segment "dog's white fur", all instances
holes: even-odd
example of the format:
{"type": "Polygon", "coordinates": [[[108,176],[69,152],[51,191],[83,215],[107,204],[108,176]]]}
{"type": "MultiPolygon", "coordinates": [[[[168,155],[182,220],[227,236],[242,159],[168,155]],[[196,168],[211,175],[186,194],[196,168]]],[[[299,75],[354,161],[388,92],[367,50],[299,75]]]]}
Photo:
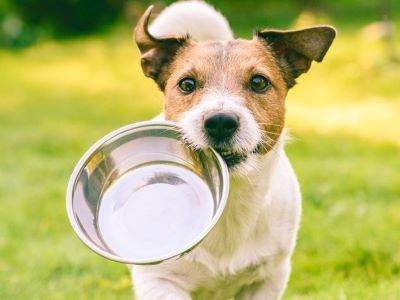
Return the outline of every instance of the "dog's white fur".
{"type": "MultiPolygon", "coordinates": [[[[227,206],[220,220],[210,233],[192,252],[177,260],[151,266],[132,266],[133,283],[137,300],[182,300],[193,299],[215,300],[238,299],[280,299],[286,286],[290,271],[290,259],[295,245],[301,210],[301,198],[297,180],[283,149],[285,137],[285,131],[273,149],[264,155],[252,154],[242,163],[231,172],[230,192],[227,206]]],[[[162,35],[186,31],[196,40],[212,39],[227,40],[232,38],[232,33],[224,17],[207,4],[197,1],[187,1],[174,4],[161,13],[149,28],[154,35],[162,35]]],[[[201,122],[207,114],[222,110],[237,114],[241,121],[241,127],[235,147],[237,151],[245,151],[256,147],[261,138],[260,129],[249,111],[245,109],[240,98],[233,97],[226,91],[213,91],[213,94],[206,95],[198,105],[184,114],[180,121],[186,139],[196,145],[206,146],[201,122]],[[211,96],[214,101],[207,101],[211,96]]]]}
{"type": "Polygon", "coordinates": [[[184,35],[190,33],[191,37],[197,41],[218,40],[229,40],[233,39],[233,34],[227,21],[221,14],[203,1],[183,1],[172,4],[163,10],[161,14],[153,21],[149,28],[150,33],[155,36],[164,36],[174,34],[180,34],[184,35]]]}
{"type": "Polygon", "coordinates": [[[190,144],[204,148],[208,146],[207,140],[204,131],[203,121],[216,113],[225,113],[235,115],[240,121],[240,127],[234,137],[231,148],[235,152],[242,152],[246,153],[255,149],[262,140],[262,136],[258,125],[251,113],[244,105],[245,100],[236,95],[232,95],[227,91],[223,90],[223,83],[221,83],[222,91],[208,91],[203,97],[202,101],[192,109],[184,113],[180,120],[181,126],[183,129],[184,137],[190,144]]]}

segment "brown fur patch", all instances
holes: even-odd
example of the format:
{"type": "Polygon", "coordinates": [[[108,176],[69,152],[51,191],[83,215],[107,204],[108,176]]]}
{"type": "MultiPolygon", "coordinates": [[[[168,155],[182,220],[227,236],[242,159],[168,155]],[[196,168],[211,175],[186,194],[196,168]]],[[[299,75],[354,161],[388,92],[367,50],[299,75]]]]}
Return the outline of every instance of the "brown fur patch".
{"type": "Polygon", "coordinates": [[[262,42],[256,38],[252,40],[236,40],[225,42],[192,43],[181,49],[174,61],[168,69],[167,80],[165,88],[165,115],[167,119],[178,121],[180,116],[202,100],[205,94],[214,91],[227,91],[231,95],[235,95],[245,100],[245,105],[252,113],[263,132],[264,139],[263,152],[269,151],[276,142],[284,126],[284,116],[285,112],[284,101],[287,91],[286,83],[273,55],[262,42]],[[257,93],[250,89],[250,78],[255,75],[262,75],[269,79],[272,84],[271,88],[263,93],[257,93]],[[193,93],[187,95],[181,92],[177,86],[180,80],[186,77],[191,77],[196,80],[197,88],[193,93]]]}

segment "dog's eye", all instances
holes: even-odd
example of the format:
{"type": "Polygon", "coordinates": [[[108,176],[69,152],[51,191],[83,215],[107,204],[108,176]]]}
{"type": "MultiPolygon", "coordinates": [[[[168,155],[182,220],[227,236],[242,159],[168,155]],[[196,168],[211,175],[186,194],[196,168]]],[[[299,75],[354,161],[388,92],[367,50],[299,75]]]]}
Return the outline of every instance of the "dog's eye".
{"type": "Polygon", "coordinates": [[[271,84],[269,80],[264,77],[260,75],[255,75],[251,78],[250,82],[250,86],[252,90],[258,93],[260,93],[264,92],[271,87],[271,84]]]}
{"type": "Polygon", "coordinates": [[[179,89],[183,92],[183,93],[188,94],[192,93],[195,89],[196,87],[196,83],[194,79],[189,77],[182,79],[178,84],[179,89]]]}

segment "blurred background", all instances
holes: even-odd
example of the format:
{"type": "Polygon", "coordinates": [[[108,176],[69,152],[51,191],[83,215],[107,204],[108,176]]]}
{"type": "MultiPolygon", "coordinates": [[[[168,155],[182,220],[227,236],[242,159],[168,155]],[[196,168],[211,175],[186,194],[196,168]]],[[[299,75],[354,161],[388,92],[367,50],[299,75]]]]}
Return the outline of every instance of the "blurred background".
{"type": "MultiPolygon", "coordinates": [[[[88,250],[73,233],[66,216],[64,200],[68,178],[80,156],[97,140],[108,132],[126,124],[150,118],[162,109],[162,96],[153,82],[142,75],[137,48],[132,41],[132,29],[137,19],[151,2],[159,11],[172,1],[72,0],[0,0],[0,299],[131,299],[131,290],[128,269],[123,265],[105,260],[88,250]]],[[[294,137],[287,150],[301,183],[304,200],[303,220],[293,261],[293,272],[284,299],[400,299],[400,0],[271,0],[229,1],[215,0],[210,2],[226,16],[238,37],[250,38],[254,28],[297,28],[322,23],[335,25],[339,34],[322,64],[315,64],[290,92],[287,101],[287,124],[294,137]]]]}

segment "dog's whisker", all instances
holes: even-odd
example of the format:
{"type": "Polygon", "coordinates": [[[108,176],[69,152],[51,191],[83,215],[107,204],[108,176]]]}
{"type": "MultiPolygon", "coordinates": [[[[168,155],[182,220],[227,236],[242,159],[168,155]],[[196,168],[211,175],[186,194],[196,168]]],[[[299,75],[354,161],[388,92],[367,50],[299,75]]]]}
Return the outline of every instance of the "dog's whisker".
{"type": "Polygon", "coordinates": [[[269,125],[275,125],[283,127],[285,125],[283,124],[274,123],[268,122],[258,122],[258,124],[269,125]]]}
{"type": "Polygon", "coordinates": [[[281,124],[264,123],[258,123],[261,125],[265,125],[270,126],[283,128],[285,126],[281,124]]]}
{"type": "Polygon", "coordinates": [[[275,141],[269,137],[267,136],[265,137],[269,139],[270,140],[263,140],[263,144],[262,145],[263,149],[267,152],[272,151],[277,155],[279,156],[277,157],[283,158],[283,154],[277,150],[273,145],[268,142],[270,141],[275,143],[275,141]],[[268,148],[266,147],[267,145],[268,147],[268,148]]]}
{"type": "Polygon", "coordinates": [[[260,133],[261,132],[265,134],[270,134],[278,136],[282,135],[280,134],[282,133],[278,133],[270,131],[260,129],[260,133]]]}
{"type": "Polygon", "coordinates": [[[269,141],[274,142],[275,142],[275,140],[267,135],[263,136],[269,140],[269,141]]]}

